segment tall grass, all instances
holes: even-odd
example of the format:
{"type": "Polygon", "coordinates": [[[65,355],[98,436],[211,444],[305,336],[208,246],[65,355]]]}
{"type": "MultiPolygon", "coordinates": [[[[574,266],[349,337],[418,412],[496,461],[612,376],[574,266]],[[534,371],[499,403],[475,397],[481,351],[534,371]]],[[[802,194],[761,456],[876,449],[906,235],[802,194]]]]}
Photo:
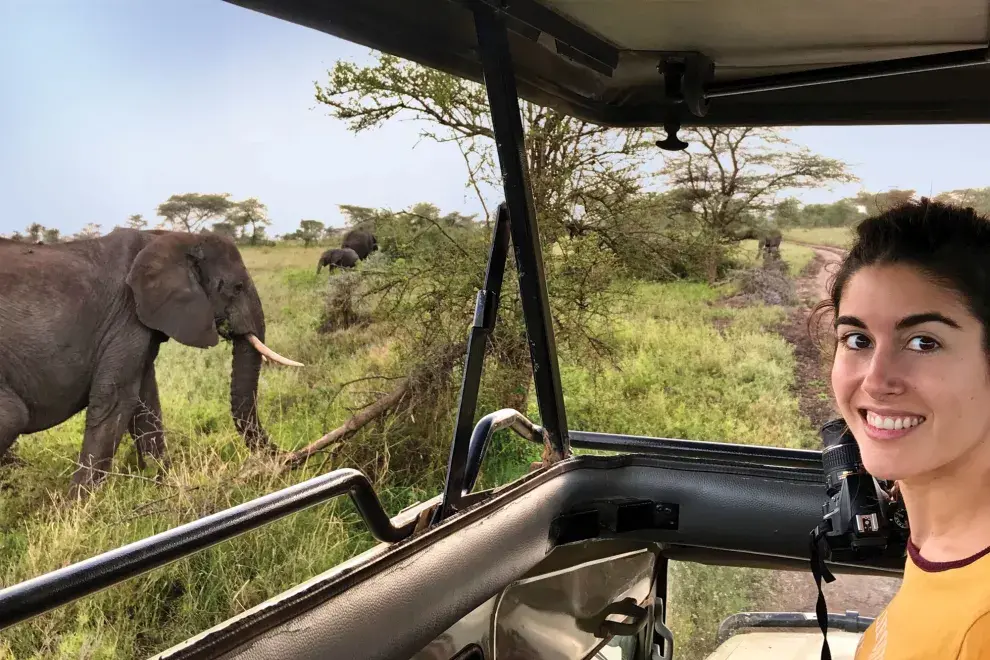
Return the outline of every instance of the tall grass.
{"type": "MultiPolygon", "coordinates": [[[[161,485],[153,482],[154,471],[139,472],[129,438],[122,442],[112,474],[85,504],[63,502],[82,438],[82,414],[49,431],[19,438],[16,446],[17,464],[0,468],[0,580],[7,586],[341,466],[358,466],[372,477],[389,513],[440,491],[450,427],[429,445],[383,427],[359,434],[325,457],[289,474],[245,479],[240,471],[251,458],[229,417],[230,350],[223,345],[204,351],[166,343],[158,360],[158,377],[174,468],[161,485]]],[[[779,307],[727,308],[715,304],[718,292],[700,283],[636,284],[635,295],[616,307],[615,364],[592,370],[576,356],[560,355],[569,426],[576,429],[759,444],[809,446],[816,438],[789,391],[794,372],[791,348],[771,330],[785,315],[779,307]]],[[[348,500],[318,506],[0,633],[0,655],[21,658],[134,658],[155,653],[343,561],[374,544],[348,500]]],[[[326,336],[318,332],[328,276],[314,274],[321,248],[279,247],[242,249],[266,308],[268,345],[307,364],[303,369],[264,367],[260,389],[261,418],[274,442],[286,450],[300,447],[345,421],[355,407],[389,385],[371,380],[341,390],[341,385],[374,373],[388,373],[395,364],[393,339],[367,327],[326,336]]],[[[708,648],[719,619],[745,605],[767,583],[758,573],[679,564],[674,567],[674,597],[671,612],[685,658],[708,648]]],[[[484,467],[483,483],[503,482],[524,472],[539,448],[505,436],[493,447],[484,467]]],[[[785,257],[799,263],[803,254],[784,248],[785,257]]],[[[531,396],[528,413],[537,416],[531,396]]]]}

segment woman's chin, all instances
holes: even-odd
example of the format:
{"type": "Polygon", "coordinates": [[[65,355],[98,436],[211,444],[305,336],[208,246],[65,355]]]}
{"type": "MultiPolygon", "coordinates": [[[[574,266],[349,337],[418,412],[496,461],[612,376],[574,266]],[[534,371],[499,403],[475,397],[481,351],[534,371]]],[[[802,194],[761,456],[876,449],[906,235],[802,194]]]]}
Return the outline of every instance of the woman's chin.
{"type": "Polygon", "coordinates": [[[890,451],[878,452],[873,452],[861,447],[861,455],[865,469],[871,476],[881,480],[902,480],[909,479],[925,471],[924,467],[917,465],[916,457],[909,455],[897,455],[903,453],[890,451]]]}

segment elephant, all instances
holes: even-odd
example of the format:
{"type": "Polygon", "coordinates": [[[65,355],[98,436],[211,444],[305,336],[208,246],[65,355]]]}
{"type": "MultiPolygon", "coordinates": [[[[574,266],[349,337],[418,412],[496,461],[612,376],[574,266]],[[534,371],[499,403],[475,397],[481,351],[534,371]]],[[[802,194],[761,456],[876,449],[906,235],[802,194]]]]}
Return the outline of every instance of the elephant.
{"type": "Polygon", "coordinates": [[[341,248],[349,248],[356,252],[360,259],[364,260],[373,252],[378,250],[378,246],[376,238],[373,234],[365,230],[359,229],[352,229],[343,236],[341,248]]]}
{"type": "Polygon", "coordinates": [[[357,252],[350,248],[334,248],[326,251],[321,255],[316,272],[319,274],[324,266],[328,266],[331,272],[334,267],[351,268],[357,264],[360,258],[357,252]]]}
{"type": "Polygon", "coordinates": [[[173,339],[184,345],[205,348],[217,345],[220,337],[232,341],[230,404],[235,427],[252,449],[273,448],[257,416],[257,389],[262,359],[291,366],[303,366],[276,353],[264,345],[265,318],[259,295],[234,243],[221,235],[118,228],[103,237],[42,246],[0,242],[0,458],[20,435],[47,430],[86,409],[85,427],[78,467],[71,478],[70,497],[84,496],[107,473],[125,429],[134,438],[142,465],[145,452],[161,460],[161,470],[168,468],[155,366],[161,343],[173,339]]]}
{"type": "Polygon", "coordinates": [[[782,236],[780,231],[776,229],[771,229],[766,232],[760,237],[758,245],[758,252],[757,256],[764,253],[768,255],[772,254],[779,254],[779,247],[782,240],[782,236]]]}

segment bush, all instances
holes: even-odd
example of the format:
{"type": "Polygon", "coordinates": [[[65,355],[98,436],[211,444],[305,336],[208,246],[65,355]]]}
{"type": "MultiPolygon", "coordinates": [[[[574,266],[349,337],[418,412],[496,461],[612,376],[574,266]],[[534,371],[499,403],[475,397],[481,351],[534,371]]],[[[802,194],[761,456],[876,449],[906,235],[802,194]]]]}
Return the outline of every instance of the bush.
{"type": "Polygon", "coordinates": [[[763,267],[747,269],[738,271],[737,279],[740,284],[740,293],[745,302],[762,302],[768,305],[779,305],[784,306],[797,304],[797,296],[793,280],[789,277],[788,266],[782,259],[770,257],[766,259],[763,267]]]}
{"type": "Polygon", "coordinates": [[[365,325],[370,322],[370,317],[367,312],[362,309],[360,296],[363,282],[359,274],[352,271],[341,271],[334,271],[327,286],[327,293],[322,321],[319,329],[321,333],[329,333],[347,329],[354,326],[365,325]]]}

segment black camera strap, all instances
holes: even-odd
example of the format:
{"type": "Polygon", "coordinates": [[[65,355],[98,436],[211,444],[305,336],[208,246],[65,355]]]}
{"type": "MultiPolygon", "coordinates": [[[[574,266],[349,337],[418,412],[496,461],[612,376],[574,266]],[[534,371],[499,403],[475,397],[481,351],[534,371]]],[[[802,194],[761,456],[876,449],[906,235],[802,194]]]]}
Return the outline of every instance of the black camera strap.
{"type": "Polygon", "coordinates": [[[823,643],[821,655],[821,660],[832,660],[827,640],[828,615],[826,603],[822,587],[822,580],[829,584],[835,580],[825,563],[825,559],[830,553],[825,537],[829,524],[824,521],[810,533],[810,558],[811,568],[818,591],[818,596],[816,606],[816,614],[818,623],[823,635],[823,643]]]}

